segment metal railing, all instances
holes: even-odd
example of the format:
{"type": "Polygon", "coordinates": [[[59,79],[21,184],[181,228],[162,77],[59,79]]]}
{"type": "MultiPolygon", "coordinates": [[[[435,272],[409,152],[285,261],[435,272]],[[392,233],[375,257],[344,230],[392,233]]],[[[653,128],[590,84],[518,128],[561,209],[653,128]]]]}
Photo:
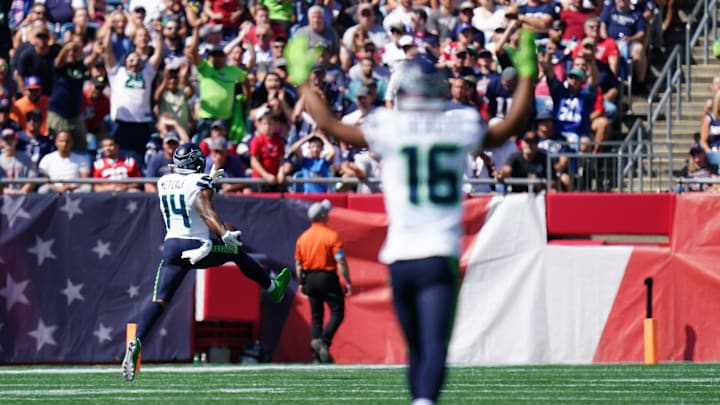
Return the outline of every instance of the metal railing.
{"type": "Polygon", "coordinates": [[[692,59],[691,54],[692,49],[702,35],[705,41],[705,45],[703,48],[703,63],[708,65],[709,53],[709,30],[712,29],[712,36],[713,40],[717,39],[717,0],[704,0],[695,4],[693,9],[687,20],[685,30],[685,46],[686,100],[691,102],[691,84],[692,80],[691,69],[691,63],[692,59]],[[698,21],[694,31],[693,30],[693,21],[698,21]]]}

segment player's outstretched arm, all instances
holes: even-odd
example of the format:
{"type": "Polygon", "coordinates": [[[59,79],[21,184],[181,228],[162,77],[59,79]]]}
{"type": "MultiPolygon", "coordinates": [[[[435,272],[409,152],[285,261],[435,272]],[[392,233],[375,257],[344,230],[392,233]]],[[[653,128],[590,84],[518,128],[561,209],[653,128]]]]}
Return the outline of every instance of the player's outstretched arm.
{"type": "Polygon", "coordinates": [[[535,41],[535,33],[528,29],[522,29],[520,36],[519,48],[513,58],[513,63],[518,72],[519,81],[513,96],[513,102],[507,117],[501,122],[489,129],[484,140],[484,147],[496,147],[502,145],[511,135],[519,135],[531,114],[533,109],[534,99],[534,87],[538,74],[538,65],[535,41]]]}
{"type": "Polygon", "coordinates": [[[319,128],[338,139],[359,147],[367,146],[365,139],[359,127],[346,125],[340,122],[330,111],[325,101],[321,99],[313,88],[306,83],[309,77],[313,65],[317,62],[318,51],[314,49],[308,49],[308,38],[301,34],[296,34],[287,44],[284,51],[284,56],[288,63],[289,81],[299,89],[305,107],[316,122],[319,128]]]}

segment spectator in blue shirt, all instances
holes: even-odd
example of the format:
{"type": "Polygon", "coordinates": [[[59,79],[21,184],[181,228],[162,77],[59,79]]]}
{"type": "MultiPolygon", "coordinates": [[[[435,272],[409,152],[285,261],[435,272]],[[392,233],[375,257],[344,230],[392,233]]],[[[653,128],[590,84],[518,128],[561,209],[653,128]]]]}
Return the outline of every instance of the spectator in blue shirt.
{"type": "Polygon", "coordinates": [[[606,7],[603,11],[601,15],[602,24],[601,29],[602,36],[616,40],[621,56],[626,60],[632,59],[633,63],[633,68],[634,82],[640,83],[644,83],[646,77],[647,63],[647,58],[645,50],[646,21],[641,11],[633,11],[630,7],[630,0],[616,0],[614,8],[606,7]]]}
{"type": "MultiPolygon", "coordinates": [[[[329,177],[331,168],[335,155],[335,147],[329,141],[322,131],[316,130],[314,133],[310,134],[294,143],[291,148],[291,152],[295,155],[299,170],[295,176],[307,179],[329,177]],[[306,142],[308,144],[307,157],[302,154],[302,147],[306,142]],[[323,149],[327,147],[329,151],[325,156],[322,156],[323,149]]],[[[327,184],[307,182],[309,183],[303,183],[299,189],[305,193],[310,193],[327,192],[328,188],[327,184]]]]}

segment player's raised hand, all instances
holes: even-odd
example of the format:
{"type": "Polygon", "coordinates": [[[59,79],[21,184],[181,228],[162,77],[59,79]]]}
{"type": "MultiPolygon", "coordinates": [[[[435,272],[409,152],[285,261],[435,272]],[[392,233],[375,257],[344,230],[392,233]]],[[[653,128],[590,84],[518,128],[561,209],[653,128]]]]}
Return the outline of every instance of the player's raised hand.
{"type": "Polygon", "coordinates": [[[308,49],[308,40],[307,36],[300,34],[295,34],[288,42],[284,50],[284,56],[287,62],[288,74],[290,83],[297,86],[307,81],[310,75],[313,66],[316,62],[321,50],[317,48],[308,49]]]}
{"type": "Polygon", "coordinates": [[[513,63],[518,72],[518,75],[522,78],[531,78],[536,79],[538,76],[538,62],[535,41],[536,35],[531,29],[523,28],[520,33],[520,38],[517,52],[512,57],[513,63]]]}
{"type": "Polygon", "coordinates": [[[237,231],[227,230],[222,237],[222,241],[228,246],[235,247],[239,247],[244,244],[240,241],[241,231],[237,231]]]}

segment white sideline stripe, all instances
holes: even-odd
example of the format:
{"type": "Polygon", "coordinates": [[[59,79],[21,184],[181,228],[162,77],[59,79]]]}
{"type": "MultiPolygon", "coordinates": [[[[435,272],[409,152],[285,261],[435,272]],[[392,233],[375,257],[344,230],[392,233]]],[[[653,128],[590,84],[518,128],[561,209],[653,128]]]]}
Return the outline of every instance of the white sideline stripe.
{"type": "MultiPolygon", "coordinates": [[[[250,371],[277,370],[314,370],[327,369],[340,370],[385,369],[404,368],[404,365],[302,365],[298,364],[282,365],[258,365],[214,366],[209,365],[195,366],[190,365],[186,366],[156,366],[143,364],[141,373],[220,373],[250,371]]],[[[0,375],[46,374],[91,374],[114,373],[121,373],[121,369],[119,366],[105,367],[100,366],[96,367],[47,367],[41,367],[25,369],[17,369],[0,367],[0,375]]]]}
{"type": "MultiPolygon", "coordinates": [[[[3,391],[3,395],[30,396],[53,396],[95,394],[122,394],[126,393],[139,394],[155,394],[159,393],[176,394],[184,394],[197,393],[197,390],[185,389],[138,389],[129,388],[125,389],[67,389],[45,390],[17,390],[3,391]]],[[[287,392],[283,389],[261,388],[220,388],[216,389],[204,389],[203,392],[212,393],[274,393],[287,392]]]]}

